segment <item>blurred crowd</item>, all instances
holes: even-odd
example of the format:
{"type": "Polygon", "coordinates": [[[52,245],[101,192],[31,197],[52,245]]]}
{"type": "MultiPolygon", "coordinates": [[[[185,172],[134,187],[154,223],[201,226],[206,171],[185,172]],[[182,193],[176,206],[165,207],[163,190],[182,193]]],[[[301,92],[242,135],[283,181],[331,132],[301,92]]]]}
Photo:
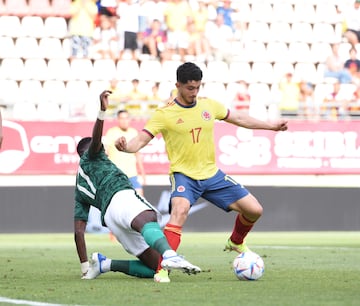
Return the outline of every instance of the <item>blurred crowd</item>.
{"type": "Polygon", "coordinates": [[[118,0],[74,0],[71,5],[71,17],[69,23],[69,30],[72,37],[72,57],[77,58],[81,57],[123,59],[125,51],[130,51],[132,59],[143,59],[147,54],[150,59],[169,60],[176,58],[182,60],[193,58],[197,60],[220,60],[231,61],[231,41],[241,41],[247,24],[239,19],[237,13],[236,1],[219,1],[201,0],[197,1],[177,0],[152,0],[148,1],[118,0]]]}
{"type": "MultiPolygon", "coordinates": [[[[155,0],[149,1],[117,0],[73,0],[71,7],[71,17],[69,21],[69,30],[71,35],[72,57],[108,58],[115,60],[122,60],[125,54],[129,58],[141,61],[149,59],[163,61],[172,60],[205,62],[216,61],[223,61],[229,64],[239,58],[235,47],[249,39],[249,23],[240,1],[184,0],[155,0]]],[[[275,110],[271,111],[271,101],[264,103],[273,116],[285,116],[318,119],[329,119],[348,118],[350,113],[356,116],[359,112],[360,62],[357,52],[360,38],[360,1],[356,0],[352,3],[340,3],[336,7],[337,19],[333,26],[341,25],[341,31],[331,44],[331,52],[324,54],[323,83],[316,88],[310,79],[295,77],[293,71],[286,71],[281,79],[271,91],[271,100],[278,99],[275,110]],[[338,52],[340,44],[346,42],[349,46],[349,55],[346,61],[338,52]],[[321,97],[323,104],[315,105],[316,94],[321,97]]],[[[232,89],[231,104],[232,108],[249,110],[251,95],[248,89],[250,83],[239,77],[232,89]]],[[[132,81],[136,92],[138,79],[132,81]]],[[[152,91],[157,89],[158,84],[154,84],[152,91]]]]}
{"type": "MultiPolygon", "coordinates": [[[[296,119],[325,120],[343,120],[360,118],[360,0],[308,1],[294,1],[176,0],[69,0],[64,19],[67,32],[66,37],[60,37],[61,43],[68,51],[66,61],[70,64],[87,59],[93,67],[98,60],[110,60],[116,68],[129,75],[126,80],[113,77],[106,79],[108,86],[113,92],[111,114],[115,114],[118,109],[126,107],[133,116],[141,115],[145,108],[152,110],[171,99],[175,92],[174,80],[177,64],[186,61],[196,62],[204,71],[204,81],[200,94],[222,101],[231,109],[236,109],[250,112],[254,116],[262,119],[283,116],[296,119]],[[153,79],[132,72],[143,66],[150,67],[147,72],[153,79]],[[125,61],[133,61],[137,65],[120,68],[125,61]],[[139,101],[146,101],[147,107],[140,106],[139,101]],[[151,61],[160,65],[150,65],[151,61]],[[157,76],[166,73],[164,78],[157,76]]],[[[70,111],[69,116],[82,117],[85,105],[82,101],[76,111],[70,111]]],[[[60,80],[67,91],[73,82],[66,78],[60,80]]],[[[87,89],[92,87],[92,80],[85,78],[87,89]]],[[[49,0],[52,5],[67,1],[49,0]]],[[[46,64],[49,68],[51,59],[45,58],[46,64]]],[[[41,79],[41,86],[45,88],[46,80],[41,79]]],[[[4,68],[6,60],[0,58],[4,68]]],[[[16,82],[23,83],[19,77],[16,82]]]]}

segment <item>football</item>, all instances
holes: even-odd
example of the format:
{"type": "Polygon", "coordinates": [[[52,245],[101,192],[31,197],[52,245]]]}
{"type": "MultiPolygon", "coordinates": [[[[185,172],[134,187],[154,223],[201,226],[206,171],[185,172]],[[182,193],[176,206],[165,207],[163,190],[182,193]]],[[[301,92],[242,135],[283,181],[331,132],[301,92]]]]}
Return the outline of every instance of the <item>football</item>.
{"type": "Polygon", "coordinates": [[[264,262],[260,255],[256,253],[251,251],[247,251],[237,255],[233,262],[233,270],[236,277],[240,280],[257,280],[263,276],[265,269],[264,262]]]}

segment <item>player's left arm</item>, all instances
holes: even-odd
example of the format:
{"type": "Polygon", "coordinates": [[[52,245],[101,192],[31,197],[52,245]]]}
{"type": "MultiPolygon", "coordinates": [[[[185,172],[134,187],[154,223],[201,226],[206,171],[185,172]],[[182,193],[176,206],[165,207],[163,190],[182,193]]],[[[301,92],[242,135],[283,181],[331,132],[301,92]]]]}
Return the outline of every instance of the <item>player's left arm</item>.
{"type": "Polygon", "coordinates": [[[89,265],[87,254],[86,244],[85,239],[85,234],[86,226],[87,222],[83,220],[79,220],[75,219],[74,222],[74,238],[76,246],[78,256],[80,261],[82,276],[84,277],[88,271],[89,265]]]}
{"type": "Polygon", "coordinates": [[[247,113],[243,112],[230,112],[227,118],[223,120],[234,125],[250,129],[258,129],[278,131],[284,131],[288,129],[288,121],[286,120],[281,119],[276,121],[269,122],[261,120],[258,119],[248,115],[247,113]]]}
{"type": "Polygon", "coordinates": [[[105,113],[109,103],[108,98],[108,97],[111,93],[111,91],[105,90],[100,95],[100,110],[94,126],[93,128],[92,135],[92,140],[90,144],[89,151],[89,156],[91,157],[93,156],[101,150],[102,146],[102,138],[105,113]]]}

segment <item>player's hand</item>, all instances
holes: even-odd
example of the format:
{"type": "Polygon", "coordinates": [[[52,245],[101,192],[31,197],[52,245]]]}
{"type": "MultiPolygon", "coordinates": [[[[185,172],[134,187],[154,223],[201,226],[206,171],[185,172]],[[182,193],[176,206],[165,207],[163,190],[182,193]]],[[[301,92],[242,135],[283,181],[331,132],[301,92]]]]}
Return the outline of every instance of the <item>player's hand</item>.
{"type": "Polygon", "coordinates": [[[81,279],[85,280],[86,279],[93,279],[89,277],[87,271],[86,273],[82,275],[81,279]]]}
{"type": "Polygon", "coordinates": [[[108,96],[113,93],[112,92],[108,90],[103,91],[100,95],[100,98],[101,110],[104,111],[106,110],[109,104],[108,97],[108,96]]]}
{"type": "Polygon", "coordinates": [[[115,146],[117,150],[121,151],[126,152],[127,144],[125,137],[121,136],[123,137],[118,138],[115,142],[115,146]]]}
{"type": "Polygon", "coordinates": [[[274,129],[272,130],[277,131],[286,131],[288,128],[288,121],[284,120],[280,120],[280,121],[274,123],[274,129]]]}
{"type": "Polygon", "coordinates": [[[81,279],[87,279],[87,275],[89,267],[89,262],[87,261],[85,262],[84,262],[80,264],[82,276],[81,279]]]}

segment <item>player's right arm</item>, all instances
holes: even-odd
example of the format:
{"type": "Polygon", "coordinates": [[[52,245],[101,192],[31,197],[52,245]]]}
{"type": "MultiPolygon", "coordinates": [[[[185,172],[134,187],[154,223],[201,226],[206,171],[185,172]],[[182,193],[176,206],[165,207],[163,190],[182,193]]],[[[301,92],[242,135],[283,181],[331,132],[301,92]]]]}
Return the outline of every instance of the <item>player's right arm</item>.
{"type": "Polygon", "coordinates": [[[125,137],[121,137],[115,141],[115,147],[120,151],[122,151],[128,153],[135,153],[137,152],[145,146],[152,140],[153,136],[148,133],[144,131],[140,131],[137,136],[132,139],[128,142],[126,141],[125,137]]]}
{"type": "Polygon", "coordinates": [[[102,140],[101,142],[102,137],[104,120],[104,114],[108,106],[108,97],[111,93],[111,91],[106,90],[101,93],[100,98],[100,111],[97,119],[93,128],[92,135],[92,140],[90,144],[89,151],[89,156],[92,156],[101,150],[102,146],[102,140]]]}

